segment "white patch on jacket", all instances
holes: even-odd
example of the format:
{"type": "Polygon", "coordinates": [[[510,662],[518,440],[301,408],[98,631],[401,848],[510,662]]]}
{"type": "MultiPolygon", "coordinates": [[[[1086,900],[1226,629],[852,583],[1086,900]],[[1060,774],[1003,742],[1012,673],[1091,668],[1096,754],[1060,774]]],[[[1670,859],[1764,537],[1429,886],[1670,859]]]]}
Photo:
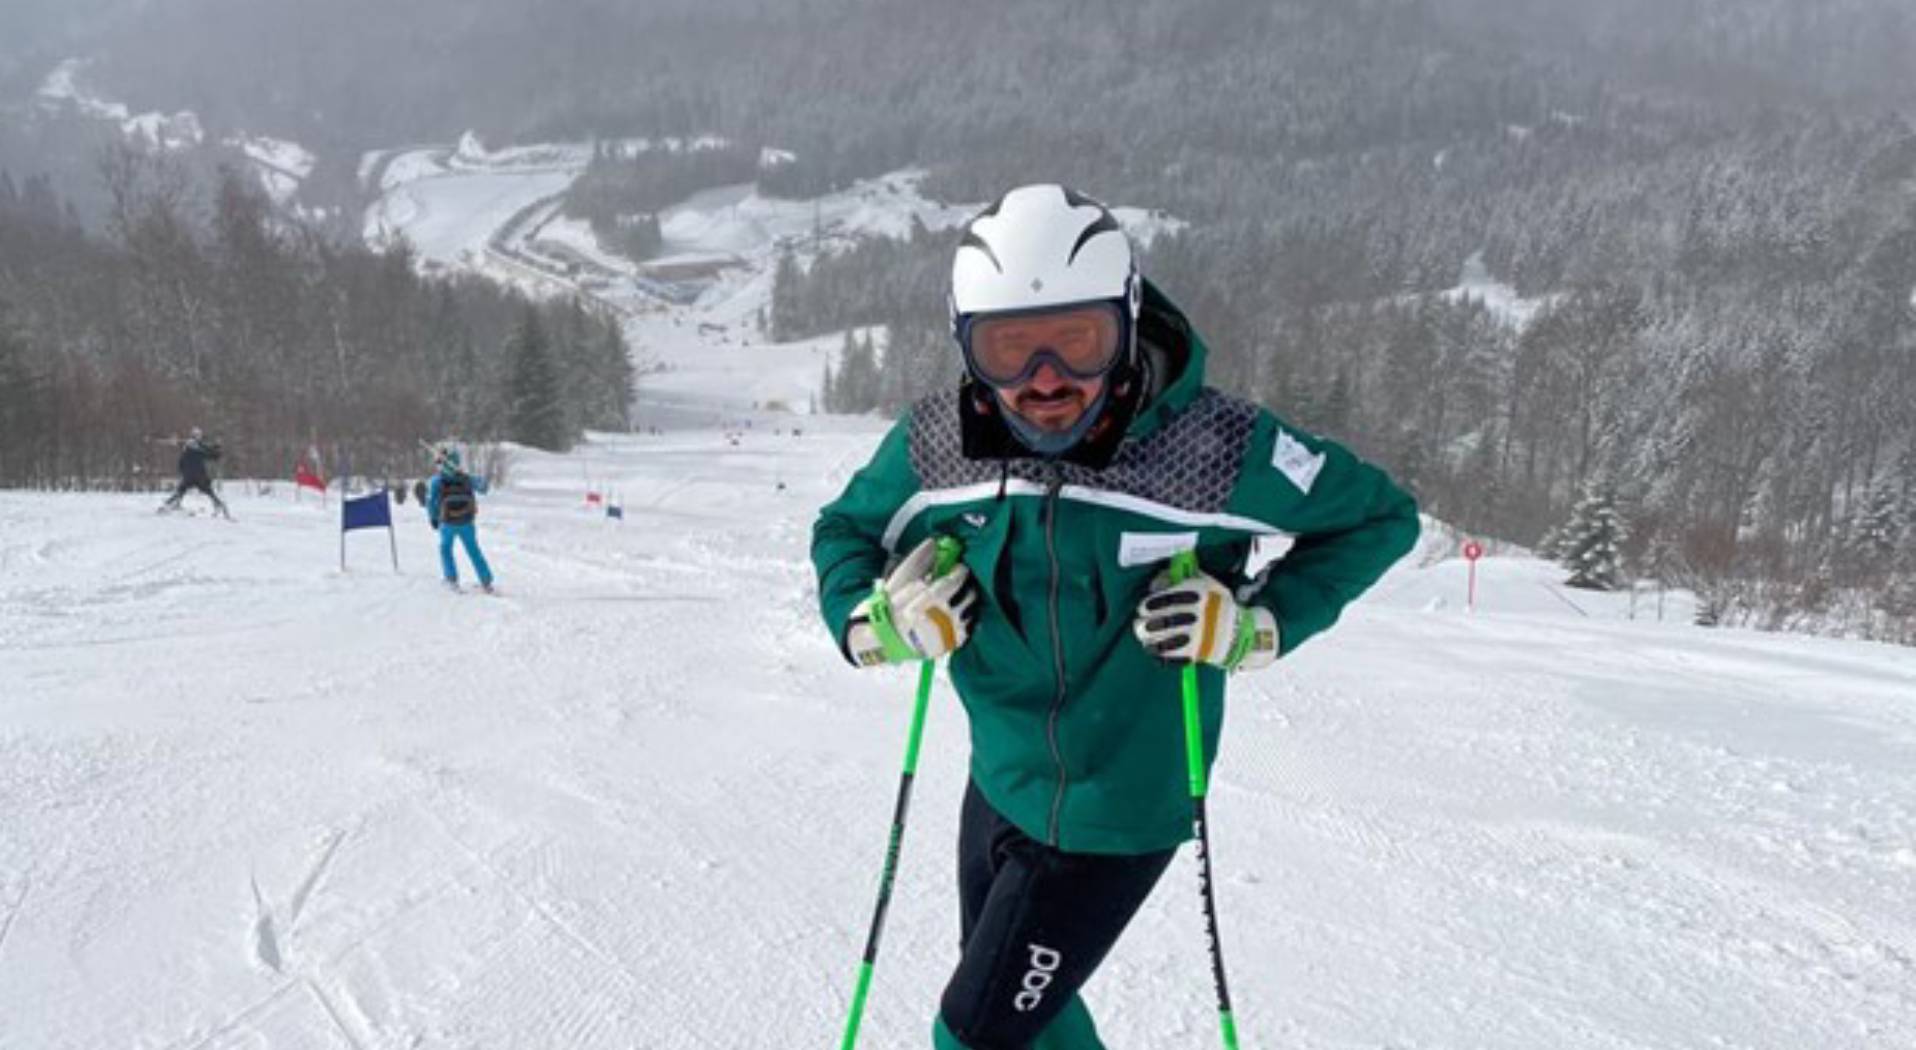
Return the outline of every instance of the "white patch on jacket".
{"type": "Polygon", "coordinates": [[[1308,495],[1326,460],[1325,453],[1313,453],[1304,445],[1288,433],[1280,429],[1277,433],[1272,460],[1273,466],[1281,472],[1303,493],[1308,495]]]}

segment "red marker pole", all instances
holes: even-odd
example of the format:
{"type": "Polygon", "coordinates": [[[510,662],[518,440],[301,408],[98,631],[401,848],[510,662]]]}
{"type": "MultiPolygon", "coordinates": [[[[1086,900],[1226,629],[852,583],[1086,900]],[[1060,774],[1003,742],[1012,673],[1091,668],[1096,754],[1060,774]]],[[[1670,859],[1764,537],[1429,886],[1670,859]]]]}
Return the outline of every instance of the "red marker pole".
{"type": "Polygon", "coordinates": [[[1476,540],[1470,540],[1465,543],[1462,552],[1468,563],[1468,610],[1474,613],[1476,572],[1477,563],[1484,553],[1483,547],[1476,540]]]}

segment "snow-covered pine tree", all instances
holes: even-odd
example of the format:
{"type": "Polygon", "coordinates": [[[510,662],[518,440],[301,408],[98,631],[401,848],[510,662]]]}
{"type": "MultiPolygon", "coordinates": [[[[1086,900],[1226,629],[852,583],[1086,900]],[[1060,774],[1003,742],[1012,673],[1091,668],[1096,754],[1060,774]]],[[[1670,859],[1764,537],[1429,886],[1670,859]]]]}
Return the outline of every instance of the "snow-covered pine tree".
{"type": "Polygon", "coordinates": [[[1570,521],[1563,527],[1558,549],[1558,562],[1572,572],[1566,583],[1579,588],[1607,591],[1620,589],[1625,583],[1621,551],[1628,534],[1611,489],[1606,484],[1594,483],[1588,486],[1573,511],[1570,521]]]}
{"type": "Polygon", "coordinates": [[[803,309],[801,281],[803,272],[791,248],[787,246],[782,248],[776,261],[770,309],[770,338],[774,341],[783,342],[795,338],[808,322],[802,315],[803,309]]]}
{"type": "Polygon", "coordinates": [[[1861,512],[1853,524],[1847,551],[1850,570],[1858,580],[1880,579],[1890,570],[1899,546],[1900,530],[1897,491],[1886,479],[1872,487],[1861,512]]]}
{"type": "Polygon", "coordinates": [[[1877,609],[1886,619],[1884,638],[1904,644],[1916,644],[1916,571],[1902,570],[1892,576],[1878,598],[1877,609]]]}
{"type": "Polygon", "coordinates": [[[594,381],[592,410],[587,417],[588,425],[623,430],[630,430],[632,392],[635,375],[631,362],[631,350],[618,324],[607,324],[595,342],[590,363],[590,373],[594,381]]]}
{"type": "Polygon", "coordinates": [[[1535,550],[1538,556],[1553,561],[1561,561],[1563,544],[1567,523],[1548,528],[1536,545],[1535,550]]]}
{"type": "Polygon", "coordinates": [[[504,400],[508,407],[508,432],[512,440],[533,447],[554,451],[563,451],[571,446],[573,435],[568,431],[566,410],[561,400],[561,384],[552,357],[545,329],[536,306],[528,305],[520,321],[507,341],[508,377],[504,400]]]}
{"type": "Polygon", "coordinates": [[[861,338],[851,330],[846,331],[827,407],[830,411],[847,414],[868,412],[874,407],[878,393],[879,379],[873,344],[869,337],[861,338]]]}
{"type": "Polygon", "coordinates": [[[23,484],[29,477],[28,468],[33,449],[39,444],[36,417],[41,403],[34,379],[24,363],[25,353],[23,342],[14,335],[8,322],[4,302],[0,302],[0,484],[23,484]]]}
{"type": "Polygon", "coordinates": [[[1895,519],[1899,540],[1896,562],[1899,571],[1916,576],[1916,440],[1899,457],[1897,472],[1897,506],[1895,519]]]}

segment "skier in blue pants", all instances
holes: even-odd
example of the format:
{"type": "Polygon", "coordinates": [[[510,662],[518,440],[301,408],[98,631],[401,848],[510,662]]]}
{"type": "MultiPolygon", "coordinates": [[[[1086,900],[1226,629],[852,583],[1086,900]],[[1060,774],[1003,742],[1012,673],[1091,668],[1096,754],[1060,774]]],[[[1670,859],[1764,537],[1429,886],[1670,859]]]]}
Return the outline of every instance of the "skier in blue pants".
{"type": "Polygon", "coordinates": [[[447,587],[458,589],[458,572],[453,549],[455,539],[463,545],[484,591],[492,593],[493,575],[476,539],[477,494],[486,491],[484,479],[463,472],[459,451],[449,448],[441,451],[437,458],[438,470],[431,482],[428,494],[428,517],[433,528],[439,532],[441,565],[447,587]]]}

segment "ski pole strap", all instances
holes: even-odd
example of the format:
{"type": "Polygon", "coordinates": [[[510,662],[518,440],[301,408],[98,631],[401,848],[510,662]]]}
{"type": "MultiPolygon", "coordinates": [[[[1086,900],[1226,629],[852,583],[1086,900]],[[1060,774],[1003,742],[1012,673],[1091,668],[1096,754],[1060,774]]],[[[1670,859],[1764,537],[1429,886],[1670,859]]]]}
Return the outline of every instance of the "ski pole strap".
{"type": "Polygon", "coordinates": [[[881,580],[873,583],[872,596],[866,610],[874,635],[879,643],[886,661],[893,663],[905,662],[921,658],[919,651],[906,640],[896,625],[889,594],[881,580]]]}
{"type": "MultiPolygon", "coordinates": [[[[922,736],[922,727],[936,673],[936,661],[922,659],[914,711],[913,724],[908,739],[904,770],[907,776],[914,775],[922,736]]],[[[962,544],[955,537],[939,536],[937,543],[937,552],[932,573],[933,579],[942,578],[957,565],[962,555],[962,544]]],[[[886,600],[887,627],[895,636],[896,628],[889,623],[890,607],[886,600]]],[[[888,645],[880,633],[881,645],[888,645]]]]}
{"type": "MultiPolygon", "coordinates": [[[[904,635],[897,626],[891,598],[882,581],[874,581],[871,599],[866,611],[874,634],[887,662],[897,663],[923,659],[923,654],[904,635]]],[[[932,580],[942,578],[958,565],[962,556],[962,544],[955,537],[939,536],[936,541],[936,554],[931,574],[932,580]]],[[[928,682],[920,688],[929,690],[928,682]]]]}

